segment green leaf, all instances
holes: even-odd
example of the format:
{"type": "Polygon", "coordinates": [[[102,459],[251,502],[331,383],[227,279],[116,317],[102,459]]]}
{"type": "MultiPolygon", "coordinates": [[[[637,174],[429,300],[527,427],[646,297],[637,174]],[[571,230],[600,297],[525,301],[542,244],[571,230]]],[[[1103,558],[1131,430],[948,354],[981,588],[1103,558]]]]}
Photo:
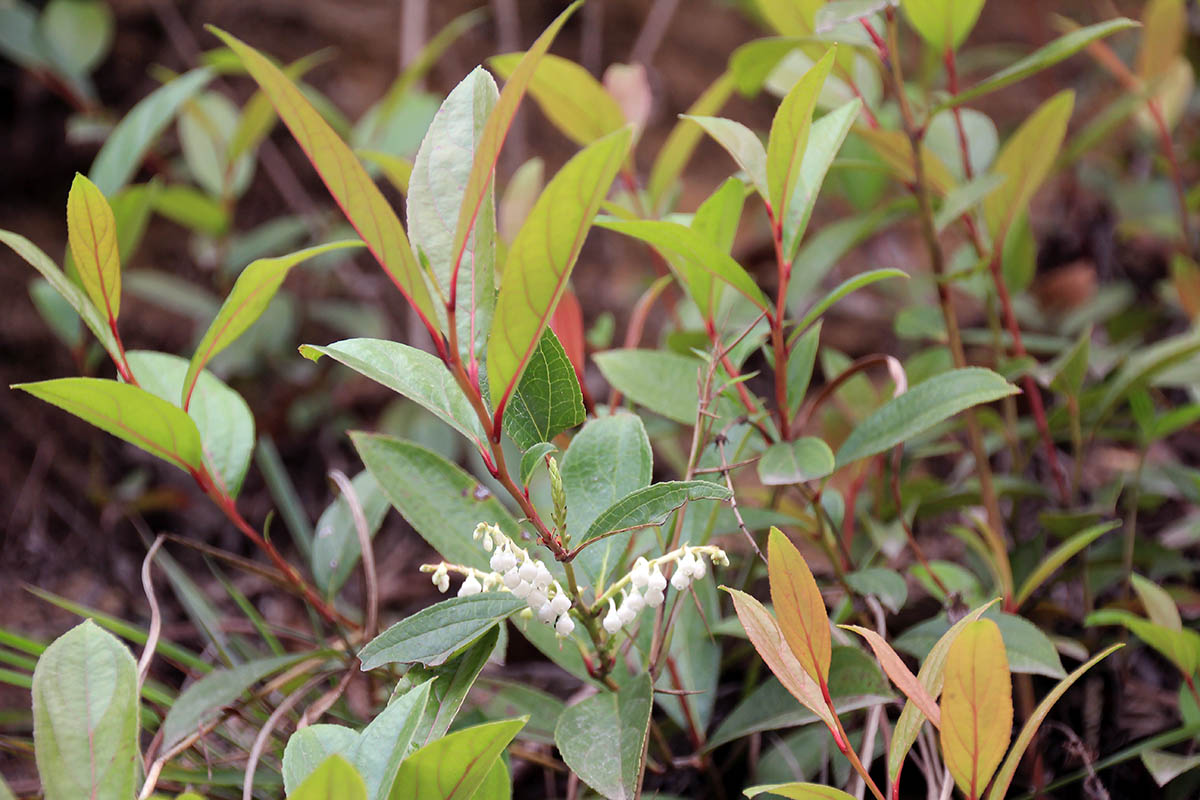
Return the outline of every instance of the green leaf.
{"type": "Polygon", "coordinates": [[[121,293],[121,262],[117,247],[117,234],[114,214],[105,197],[95,185],[81,174],[76,173],[69,194],[67,206],[68,241],[80,282],[97,309],[102,310],[111,325],[115,325],[119,312],[121,293]]]}
{"type": "MultiPolygon", "coordinates": [[[[408,187],[407,214],[408,232],[415,254],[426,259],[439,296],[449,299],[455,263],[455,228],[462,206],[475,151],[487,119],[500,95],[492,77],[479,66],[452,90],[432,120],[414,160],[408,187]]],[[[455,291],[457,338],[461,355],[468,361],[480,352],[490,327],[494,303],[495,229],[495,206],[491,190],[486,191],[472,233],[465,245],[455,291]]],[[[438,304],[437,313],[443,331],[448,323],[444,304],[438,304]]]]}
{"type": "Polygon", "coordinates": [[[978,177],[950,191],[945,197],[934,221],[936,231],[940,233],[987,198],[1007,181],[1007,176],[989,172],[978,177]]]}
{"type": "Polygon", "coordinates": [[[53,260],[39,248],[23,236],[6,230],[0,230],[0,240],[37,270],[56,291],[66,299],[114,361],[119,361],[120,356],[116,341],[106,318],[102,315],[83,290],[66,276],[53,260]]]}
{"type": "Polygon", "coordinates": [[[797,414],[804,401],[812,376],[820,341],[822,321],[818,320],[806,330],[790,347],[787,368],[787,401],[793,417],[797,414]]]}
{"type": "Polygon", "coordinates": [[[100,0],[52,0],[43,10],[40,21],[40,32],[56,62],[68,75],[83,76],[97,67],[111,47],[114,29],[113,13],[108,4],[100,0]]]}
{"type": "Polygon", "coordinates": [[[1018,389],[990,370],[976,367],[967,367],[940,374],[921,383],[886,403],[858,425],[842,445],[837,454],[837,467],[886,451],[923,432],[965,409],[1017,393],[1018,389]]]}
{"type": "Polygon", "coordinates": [[[604,511],[620,499],[650,484],[652,472],[652,455],[649,439],[641,419],[631,414],[616,414],[590,420],[573,439],[562,460],[561,473],[567,498],[567,529],[573,538],[578,538],[588,531],[604,511]]]}
{"type": "MultiPolygon", "coordinates": [[[[483,668],[496,652],[502,627],[495,626],[456,656],[443,665],[428,671],[433,677],[430,685],[429,698],[411,741],[410,750],[422,747],[443,736],[453,723],[467,696],[483,668]]],[[[531,623],[541,630],[547,630],[554,639],[553,630],[533,619],[531,623]]],[[[421,669],[414,666],[407,677],[421,669]]]]}
{"type": "Polygon", "coordinates": [[[306,260],[331,251],[363,246],[361,241],[340,241],[307,248],[281,257],[257,259],[248,265],[241,273],[197,347],[188,367],[183,386],[181,403],[185,408],[190,407],[190,399],[200,372],[216,355],[227,347],[252,325],[263,313],[293,267],[306,260]]]}
{"type": "MultiPolygon", "coordinates": [[[[243,398],[210,373],[205,371],[198,374],[191,404],[186,413],[192,419],[199,434],[205,463],[210,474],[234,497],[238,494],[249,465],[255,441],[254,416],[243,398]]],[[[131,369],[141,388],[176,406],[189,364],[178,356],[148,351],[129,351],[126,356],[131,369]]]]}
{"type": "Polygon", "coordinates": [[[157,89],[137,103],[109,134],[94,161],[88,177],[104,195],[111,197],[127,184],[139,167],[152,144],[157,141],[180,107],[212,79],[214,74],[209,68],[199,68],[186,73],[157,89]]]}
{"type": "Polygon", "coordinates": [[[557,450],[556,446],[547,442],[542,442],[527,449],[521,458],[520,473],[522,486],[528,485],[538,466],[545,463],[545,457],[557,450]]]}
{"type": "Polygon", "coordinates": [[[1147,615],[1154,624],[1177,631],[1183,629],[1181,616],[1173,598],[1163,589],[1156,584],[1142,576],[1135,573],[1130,576],[1132,586],[1147,615]]]}
{"type": "Polygon", "coordinates": [[[496,591],[451,598],[429,607],[398,622],[376,637],[359,652],[362,670],[367,671],[391,663],[417,663],[427,666],[439,666],[458,650],[474,641],[492,627],[527,605],[522,600],[507,592],[496,591]]]}
{"type": "Polygon", "coordinates": [[[959,48],[974,26],[984,5],[984,0],[901,0],[901,5],[910,24],[933,50],[939,54],[959,48]]]}
{"type": "Polygon", "coordinates": [[[1096,664],[1125,645],[1117,643],[1093,657],[1062,680],[1039,704],[1028,718],[996,774],[990,790],[987,796],[988,800],[1003,800],[1006,796],[1018,766],[1041,724],[1057,701],[1073,684],[1096,664]]]}
{"type": "Polygon", "coordinates": [[[899,613],[908,598],[907,585],[902,575],[894,570],[881,567],[870,567],[847,573],[845,579],[850,588],[858,594],[874,596],[887,608],[894,613],[899,613]]]}
{"type": "Polygon", "coordinates": [[[802,181],[802,166],[818,97],[832,66],[836,53],[836,47],[832,47],[822,58],[799,79],[782,100],[773,120],[767,146],[767,176],[769,191],[769,200],[776,225],[784,225],[791,214],[790,206],[797,186],[802,181]]]}
{"type": "Polygon", "coordinates": [[[10,788],[3,778],[4,777],[0,777],[0,800],[16,800],[15,796],[10,788]]]}
{"type": "Polygon", "coordinates": [[[565,708],[563,701],[550,694],[522,683],[495,681],[488,681],[485,687],[493,692],[480,709],[488,718],[501,718],[516,715],[528,716],[530,720],[519,734],[520,738],[548,745],[554,745],[553,735],[558,720],[565,708]]]}
{"type": "Polygon", "coordinates": [[[487,352],[487,366],[492,404],[501,419],[513,391],[521,377],[564,290],[593,218],[628,152],[633,131],[626,128],[599,140],[573,157],[552,179],[540,196],[510,247],[506,260],[487,352]]]}
{"type": "Polygon", "coordinates": [[[690,425],[696,422],[699,403],[698,373],[704,363],[698,359],[666,351],[634,349],[619,349],[595,354],[593,359],[607,381],[634,402],[676,422],[690,425]]]}
{"type": "MultiPolygon", "coordinates": [[[[667,191],[672,188],[691,157],[702,136],[701,130],[685,119],[681,119],[672,129],[656,156],[647,181],[647,192],[654,207],[659,207],[667,191]]],[[[729,72],[725,72],[714,81],[688,109],[684,116],[710,116],[719,111],[734,90],[734,80],[729,72]]]]}
{"type": "Polygon", "coordinates": [[[682,119],[692,121],[698,125],[726,150],[748,176],[752,185],[765,200],[768,196],[766,171],[767,157],[766,151],[758,135],[741,123],[726,118],[684,115],[682,119]]]}
{"type": "Polygon", "coordinates": [[[409,690],[395,699],[368,724],[358,737],[352,760],[362,776],[367,790],[367,800],[385,800],[418,729],[430,695],[430,681],[409,690]]]}
{"type": "Polygon", "coordinates": [[[526,717],[474,726],[454,732],[423,747],[404,760],[389,795],[392,800],[469,800],[484,781],[504,750],[526,722],[526,717]]]}
{"type": "MultiPolygon", "coordinates": [[[[701,480],[657,483],[637,490],[625,496],[604,510],[590,525],[580,544],[617,531],[631,531],[636,528],[664,524],[671,513],[688,501],[707,499],[726,500],[731,496],[729,490],[718,484],[701,480]]],[[[620,566],[617,560],[624,549],[627,536],[608,536],[605,542],[588,547],[579,557],[595,581],[594,589],[600,592],[610,571],[620,566]]]]}
{"type": "Polygon", "coordinates": [[[769,793],[793,800],[852,800],[852,796],[838,789],[817,784],[792,782],[794,783],[752,786],[744,790],[744,794],[748,797],[754,797],[760,794],[769,793]]]}
{"type": "Polygon", "coordinates": [[[280,69],[258,51],[219,29],[209,28],[238,55],[249,73],[264,91],[341,208],[377,260],[426,324],[431,328],[434,318],[433,306],[420,269],[403,228],[388,202],[349,148],[280,69]]]}
{"type": "Polygon", "coordinates": [[[155,199],[162,186],[155,180],[148,183],[127,186],[110,198],[110,203],[114,216],[117,233],[117,250],[124,262],[128,264],[141,243],[152,214],[155,199]]]}
{"type": "Polygon", "coordinates": [[[180,143],[185,162],[197,184],[212,198],[237,197],[244,193],[253,175],[254,163],[246,154],[236,160],[230,157],[233,139],[238,130],[238,109],[223,95],[210,91],[202,93],[183,107],[179,117],[178,129],[180,143]]]}
{"type": "Polygon", "coordinates": [[[790,260],[795,256],[808,225],[819,192],[829,169],[846,138],[862,106],[860,98],[854,98],[811,124],[797,178],[786,206],[786,216],[782,219],[783,233],[783,255],[790,260]]]}
{"type": "Polygon", "coordinates": [[[392,504],[412,527],[448,562],[489,570],[487,553],[471,539],[471,533],[480,521],[498,524],[509,538],[520,540],[521,530],[501,503],[476,479],[438,454],[413,443],[377,434],[354,432],[350,437],[365,466],[375,477],[392,504]]]}
{"type": "MultiPolygon", "coordinates": [[[[725,253],[731,252],[740,223],[745,200],[746,187],[739,179],[731,177],[727,179],[701,204],[693,215],[690,228],[705,237],[725,253]]],[[[704,319],[713,321],[724,287],[715,281],[710,272],[685,260],[667,262],[683,273],[685,285],[704,319]]]]}
{"type": "Polygon", "coordinates": [[[686,730],[694,725],[700,731],[708,731],[718,693],[722,649],[709,626],[721,617],[720,601],[715,581],[706,580],[692,583],[695,601],[682,603],[675,620],[672,624],[666,663],[667,669],[661,670],[656,683],[656,690],[684,691],[687,695],[656,693],[656,702],[678,726],[686,730]]]}
{"type": "Polygon", "coordinates": [[[1139,23],[1124,17],[1120,17],[1072,31],[976,84],[949,98],[931,111],[931,115],[946,109],[955,107],[1005,87],[1052,66],[1066,59],[1093,42],[1129,28],[1138,27],[1139,23]]]}
{"type": "Polygon", "coordinates": [[[310,651],[258,659],[230,668],[215,670],[189,686],[180,693],[160,727],[162,752],[168,751],[190,734],[216,717],[222,708],[233,703],[255,684],[267,677],[315,655],[310,651]]]}
{"type": "Polygon", "coordinates": [[[410,159],[392,155],[385,152],[373,150],[356,149],[355,154],[362,160],[378,168],[397,191],[407,197],[414,165],[410,159]]]}
{"type": "Polygon", "coordinates": [[[1097,425],[1106,420],[1109,413],[1132,392],[1144,387],[1155,375],[1200,351],[1200,331],[1192,330],[1135,350],[1107,382],[1103,393],[1091,411],[1097,425]]]}
{"type": "MultiPolygon", "coordinates": [[[[320,516],[316,526],[311,555],[312,574],[316,585],[329,596],[336,595],[360,560],[362,553],[355,522],[348,500],[340,494],[320,516]]],[[[390,505],[387,497],[377,480],[370,472],[365,470],[354,477],[351,483],[366,520],[368,536],[374,538],[390,505]]]]}
{"type": "Polygon", "coordinates": [[[532,354],[506,412],[504,420],[504,428],[523,452],[542,442],[549,442],[560,433],[583,423],[586,413],[576,372],[557,337],[551,329],[546,328],[537,347],[532,354]]]}
{"type": "Polygon", "coordinates": [[[32,692],[35,754],[46,800],[76,800],[84,796],[101,800],[126,800],[135,794],[141,766],[138,743],[139,731],[138,679],[135,661],[123,644],[88,619],[54,641],[42,654],[33,673],[32,692]]]}
{"type": "Polygon", "coordinates": [[[632,800],[638,793],[638,781],[653,703],[651,682],[648,675],[644,674],[630,680],[617,693],[603,691],[567,708],[561,715],[555,731],[555,742],[566,764],[589,786],[610,800],[632,800]]]}
{"type": "Polygon", "coordinates": [[[288,795],[288,800],[367,800],[366,788],[361,777],[352,765],[340,755],[331,756],[300,785],[295,792],[288,795]]]}
{"type": "Polygon", "coordinates": [[[480,786],[472,796],[472,800],[512,800],[512,785],[508,769],[503,759],[495,760],[480,786]]]}
{"type": "Polygon", "coordinates": [[[1161,654],[1186,676],[1193,676],[1200,667],[1200,635],[1188,628],[1177,629],[1152,622],[1125,611],[1117,609],[1104,609],[1091,613],[1085,620],[1085,625],[1122,625],[1127,628],[1140,640],[1161,654]]]}
{"type": "Polygon", "coordinates": [[[668,257],[683,259],[691,265],[693,269],[709,273],[712,277],[731,286],[759,308],[765,310],[770,309],[770,302],[745,269],[707,237],[699,232],[675,222],[655,220],[624,220],[602,219],[596,222],[597,226],[609,229],[646,242],[668,257]]]}
{"type": "Polygon", "coordinates": [[[289,793],[298,790],[305,780],[333,756],[338,755],[351,762],[359,740],[359,734],[350,728],[332,724],[315,724],[298,730],[290,736],[285,747],[282,763],[282,772],[285,790],[289,793]]]}
{"type": "Polygon", "coordinates": [[[301,354],[314,361],[326,355],[422,406],[476,444],[485,442],[487,437],[470,402],[442,361],[434,355],[402,343],[376,339],[359,338],[340,341],[327,346],[303,345],[300,349],[301,354]]]}
{"type": "Polygon", "coordinates": [[[200,434],[194,421],[178,407],[139,387],[99,378],[64,378],[14,386],[66,411],[192,474],[202,473],[204,469],[200,434]]]}
{"type": "MultiPolygon", "coordinates": [[[[540,58],[529,84],[528,91],[548,119],[568,137],[583,147],[624,126],[626,122],[624,114],[614,98],[585,68],[565,58],[548,54],[540,58]]],[[[524,53],[510,53],[489,58],[487,64],[503,78],[509,79],[522,59],[524,53]]]]}
{"type": "Polygon", "coordinates": [[[177,184],[164,187],[153,196],[153,209],[160,215],[192,231],[212,237],[219,237],[227,234],[230,226],[230,217],[228,209],[223,206],[218,199],[209,196],[189,185],[177,184]]]}
{"type": "Polygon", "coordinates": [[[1075,555],[1082,551],[1102,535],[1121,526],[1121,522],[1115,520],[1097,524],[1080,531],[1069,538],[1039,561],[1037,566],[1024,581],[1014,598],[1014,607],[1020,608],[1029,598],[1046,580],[1075,555]]]}
{"type": "Polygon", "coordinates": [[[779,442],[768,447],[760,459],[757,468],[760,481],[765,485],[788,485],[821,479],[831,474],[834,468],[834,459],[833,452],[824,441],[817,437],[807,436],[788,442],[779,442]]]}
{"type": "Polygon", "coordinates": [[[886,268],[867,271],[854,276],[844,281],[832,290],[809,310],[798,324],[798,329],[805,330],[819,319],[824,312],[845,297],[858,290],[877,282],[891,278],[909,278],[908,274],[901,270],[892,268],[886,268]]]}
{"type": "Polygon", "coordinates": [[[1142,763],[1160,788],[1165,786],[1179,776],[1200,766],[1200,754],[1192,755],[1181,755],[1161,750],[1143,750],[1140,756],[1142,763]]]}
{"type": "Polygon", "coordinates": [[[993,171],[1006,177],[1005,183],[983,200],[983,209],[988,228],[995,242],[1003,242],[1015,219],[1024,214],[1030,201],[1049,173],[1059,152],[1074,105],[1074,91],[1064,90],[1043,103],[1008,139],[996,160],[993,171]]]}

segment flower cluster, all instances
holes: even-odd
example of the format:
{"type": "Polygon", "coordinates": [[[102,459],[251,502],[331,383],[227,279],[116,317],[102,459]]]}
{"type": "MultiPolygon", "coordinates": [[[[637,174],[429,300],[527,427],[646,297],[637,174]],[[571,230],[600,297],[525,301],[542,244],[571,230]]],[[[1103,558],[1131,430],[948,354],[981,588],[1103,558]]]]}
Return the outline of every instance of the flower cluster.
{"type": "Polygon", "coordinates": [[[613,585],[600,600],[607,599],[609,611],[601,622],[605,631],[613,635],[621,628],[630,624],[645,607],[656,608],[663,604],[668,581],[663,574],[662,567],[673,564],[675,568],[668,583],[679,592],[686,591],[694,580],[702,579],[707,573],[707,566],[704,560],[706,555],[713,565],[728,565],[728,558],[722,549],[712,546],[702,546],[694,547],[686,545],[659,558],[648,561],[643,557],[639,557],[628,574],[613,585]],[[619,591],[622,600],[618,606],[616,599],[619,591]]]}
{"type": "Polygon", "coordinates": [[[575,624],[569,613],[572,604],[569,595],[553,577],[543,561],[531,557],[528,552],[518,546],[494,524],[479,523],[472,537],[491,553],[489,572],[443,562],[435,565],[423,565],[420,571],[431,572],[434,585],[443,593],[449,589],[449,574],[453,572],[465,576],[458,592],[460,597],[493,590],[509,592],[527,603],[531,612],[542,622],[553,627],[558,636],[565,637],[573,632],[575,624]]]}

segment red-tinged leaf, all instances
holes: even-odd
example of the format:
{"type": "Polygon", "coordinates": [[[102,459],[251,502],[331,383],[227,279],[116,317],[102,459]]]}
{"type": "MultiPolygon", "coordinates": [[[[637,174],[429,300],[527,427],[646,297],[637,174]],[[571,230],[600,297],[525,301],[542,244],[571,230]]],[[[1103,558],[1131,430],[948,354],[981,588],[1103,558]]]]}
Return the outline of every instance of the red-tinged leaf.
{"type": "Polygon", "coordinates": [[[1021,759],[1045,719],[1054,705],[1069,688],[1092,667],[1112,653],[1122,648],[1124,644],[1115,644],[1090,659],[1057,684],[1035,709],[1019,733],[1012,748],[998,772],[987,796],[988,800],[1004,800],[1021,759]]]}
{"type": "Polygon", "coordinates": [[[23,390],[84,420],[192,474],[202,473],[204,469],[200,436],[195,422],[180,408],[136,386],[105,379],[77,377],[21,384],[11,387],[23,390]]]}
{"type": "Polygon", "coordinates": [[[630,147],[632,130],[627,127],[599,140],[574,156],[547,185],[510,247],[506,260],[487,351],[488,380],[492,402],[498,419],[502,419],[505,405],[516,386],[561,296],[595,215],[630,147]]]}
{"type": "Polygon", "coordinates": [[[582,385],[585,367],[586,349],[586,336],[581,306],[576,294],[568,287],[550,318],[550,326],[562,345],[582,385]]]}
{"type": "Polygon", "coordinates": [[[853,796],[839,789],[818,784],[794,782],[793,783],[753,786],[745,789],[743,793],[748,797],[755,797],[761,794],[767,793],[794,800],[852,800],[853,796]]]}
{"type": "Polygon", "coordinates": [[[782,100],[773,120],[767,146],[766,176],[769,189],[769,198],[777,223],[787,218],[787,206],[792,197],[794,189],[801,176],[801,169],[818,97],[832,67],[836,54],[836,45],[801,77],[782,100]]]}
{"type": "Polygon", "coordinates": [[[998,626],[991,619],[981,619],[965,627],[950,648],[945,671],[945,685],[941,702],[942,723],[940,739],[945,763],[960,790],[971,800],[980,797],[1008,748],[1013,720],[1011,678],[1004,643],[998,626]]]}
{"type": "Polygon", "coordinates": [[[378,261],[423,320],[427,328],[434,330],[434,309],[420,269],[403,228],[396,214],[354,154],[282,71],[258,51],[225,32],[210,26],[211,30],[237,54],[250,74],[264,91],[350,222],[378,261]]]}
{"type": "Polygon", "coordinates": [[[363,246],[360,241],[340,241],[307,248],[281,257],[257,259],[242,271],[225,301],[197,347],[189,365],[182,388],[182,406],[186,410],[199,375],[210,360],[236,339],[260,317],[276,293],[292,267],[308,259],[332,250],[363,246]]]}
{"type": "Polygon", "coordinates": [[[458,266],[466,247],[468,238],[492,185],[495,167],[504,141],[520,103],[533,78],[539,62],[566,21],[584,1],[577,0],[554,20],[525,53],[510,75],[478,138],[472,167],[466,183],[454,238],[451,287],[455,286],[458,266]]]}
{"type": "Polygon", "coordinates": [[[738,590],[722,587],[732,597],[737,615],[751,642],[760,656],[785,688],[802,704],[826,724],[832,731],[836,728],[832,714],[824,701],[821,688],[809,675],[787,645],[777,621],[755,598],[738,590]]]}
{"type": "Polygon", "coordinates": [[[822,686],[826,685],[832,650],[828,616],[824,602],[811,571],[798,550],[778,528],[771,527],[768,544],[768,567],[771,597],[779,619],[779,626],[794,655],[810,676],[822,686]]]}
{"type": "Polygon", "coordinates": [[[113,212],[105,196],[86,176],[76,173],[69,194],[67,206],[68,239],[81,284],[96,307],[104,313],[111,325],[118,319],[121,295],[121,264],[118,251],[116,223],[113,212]]]}
{"type": "Polygon", "coordinates": [[[852,625],[840,625],[844,629],[852,631],[863,637],[868,643],[885,672],[891,680],[916,706],[934,726],[940,728],[941,724],[941,713],[936,701],[918,679],[904,663],[892,647],[875,631],[852,625]]]}

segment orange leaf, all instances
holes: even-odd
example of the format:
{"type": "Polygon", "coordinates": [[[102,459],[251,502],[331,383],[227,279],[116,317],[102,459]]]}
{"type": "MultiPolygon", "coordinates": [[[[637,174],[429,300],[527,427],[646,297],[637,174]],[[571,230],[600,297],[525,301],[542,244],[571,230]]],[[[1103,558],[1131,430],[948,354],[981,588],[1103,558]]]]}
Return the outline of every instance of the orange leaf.
{"type": "Polygon", "coordinates": [[[941,716],[939,707],[933,697],[925,687],[903,662],[893,648],[876,632],[862,627],[851,625],[840,625],[844,629],[852,631],[866,639],[877,659],[891,680],[917,707],[935,727],[941,727],[941,716]]]}
{"type": "Polygon", "coordinates": [[[797,549],[777,527],[771,527],[768,545],[768,569],[771,597],[779,619],[779,627],[796,658],[808,674],[824,688],[827,684],[831,653],[831,641],[827,611],[812,573],[797,549]]]}
{"type": "Polygon", "coordinates": [[[941,703],[941,742],[945,763],[960,790],[971,800],[980,797],[1008,748],[1013,720],[1011,677],[1005,647],[998,626],[991,619],[980,619],[964,628],[951,647],[947,659],[944,688],[941,703]]]}

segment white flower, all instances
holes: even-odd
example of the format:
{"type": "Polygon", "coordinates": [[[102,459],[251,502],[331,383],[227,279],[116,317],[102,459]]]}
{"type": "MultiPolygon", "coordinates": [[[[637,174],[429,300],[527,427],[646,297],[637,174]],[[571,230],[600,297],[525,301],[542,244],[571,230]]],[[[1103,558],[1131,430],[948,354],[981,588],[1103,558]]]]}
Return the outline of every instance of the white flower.
{"type": "Polygon", "coordinates": [[[519,573],[521,580],[532,585],[538,573],[537,567],[531,559],[526,559],[519,568],[519,573]]]}
{"type": "Polygon", "coordinates": [[[677,570],[682,573],[689,579],[694,577],[694,569],[698,559],[690,552],[685,552],[684,556],[680,558],[677,564],[677,570]]]}
{"type": "Polygon", "coordinates": [[[649,587],[644,595],[644,601],[647,607],[652,608],[657,608],[663,604],[665,598],[664,589],[655,587],[649,587]]]}
{"type": "Polygon", "coordinates": [[[569,614],[565,614],[560,616],[555,625],[555,632],[560,637],[564,637],[568,636],[573,632],[575,625],[569,614]]]}
{"type": "Polygon", "coordinates": [[[623,607],[629,607],[634,614],[640,613],[644,609],[646,604],[640,592],[635,588],[629,592],[624,601],[623,607]]]}
{"type": "Polygon", "coordinates": [[[432,583],[437,587],[440,592],[445,593],[449,587],[449,581],[448,572],[445,564],[441,564],[434,572],[432,576],[432,583]]]}
{"type": "Polygon", "coordinates": [[[622,621],[617,611],[614,600],[610,597],[609,602],[609,610],[607,614],[604,618],[602,624],[604,628],[610,635],[616,633],[622,625],[622,621]]]}
{"type": "Polygon", "coordinates": [[[568,611],[571,606],[571,600],[564,591],[560,588],[550,602],[556,616],[560,616],[568,611]]]}
{"type": "Polygon", "coordinates": [[[528,596],[525,598],[531,608],[535,609],[539,609],[546,603],[548,599],[545,592],[535,586],[529,592],[528,596]]]}
{"type": "Polygon", "coordinates": [[[536,562],[536,574],[533,582],[535,586],[544,591],[549,585],[552,580],[552,576],[548,569],[541,560],[536,562]]]}
{"type": "Polygon", "coordinates": [[[646,585],[648,589],[661,593],[666,590],[667,582],[662,574],[657,564],[656,564],[648,578],[646,585]]]}
{"type": "Polygon", "coordinates": [[[506,588],[513,591],[522,583],[518,572],[513,566],[503,573],[503,582],[506,588]]]}
{"type": "Polygon", "coordinates": [[[631,581],[634,587],[638,589],[642,589],[646,587],[650,577],[649,565],[644,557],[638,557],[633,566],[630,573],[631,581]]]}
{"type": "Polygon", "coordinates": [[[463,597],[478,594],[483,591],[482,587],[480,583],[473,573],[470,573],[461,586],[458,592],[458,597],[463,597]]]}
{"type": "Polygon", "coordinates": [[[637,611],[632,608],[627,598],[619,608],[617,612],[621,626],[629,625],[637,616],[637,611]]]}
{"type": "Polygon", "coordinates": [[[692,570],[692,576],[694,580],[699,580],[704,578],[706,574],[706,566],[703,557],[696,557],[692,570]]]}
{"type": "Polygon", "coordinates": [[[670,580],[671,586],[681,592],[686,590],[690,584],[691,579],[680,565],[674,572],[670,580]]]}
{"type": "Polygon", "coordinates": [[[555,612],[551,601],[546,601],[537,609],[537,616],[540,621],[547,624],[552,624],[559,615],[555,612]]]}
{"type": "Polygon", "coordinates": [[[510,589],[510,592],[519,599],[527,600],[533,589],[532,585],[526,582],[518,580],[518,584],[510,589]]]}
{"type": "Polygon", "coordinates": [[[509,548],[506,544],[496,548],[490,560],[490,565],[493,571],[500,573],[505,573],[516,565],[516,558],[509,548]]]}

